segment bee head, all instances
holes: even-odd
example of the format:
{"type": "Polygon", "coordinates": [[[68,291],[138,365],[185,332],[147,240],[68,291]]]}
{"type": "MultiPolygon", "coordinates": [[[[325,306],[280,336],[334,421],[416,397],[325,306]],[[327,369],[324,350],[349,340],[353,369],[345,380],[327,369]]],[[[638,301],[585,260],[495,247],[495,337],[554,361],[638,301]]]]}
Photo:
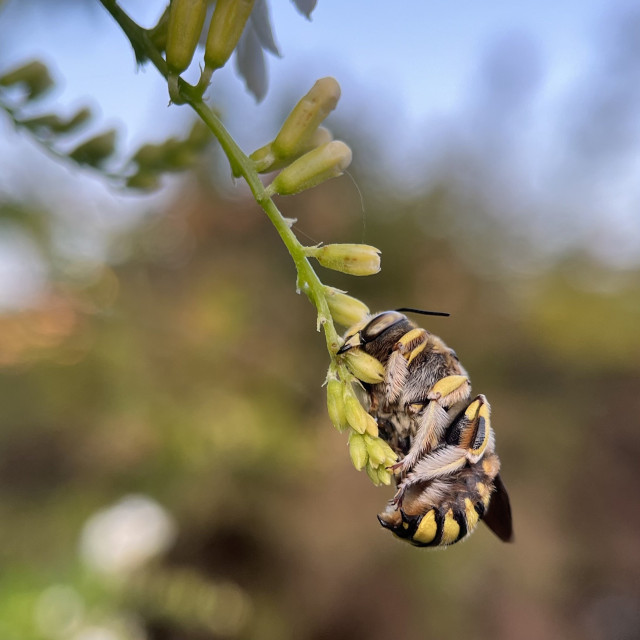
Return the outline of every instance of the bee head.
{"type": "Polygon", "coordinates": [[[355,347],[362,347],[371,342],[379,338],[390,329],[404,322],[408,323],[410,322],[406,316],[397,311],[386,311],[370,316],[369,316],[359,323],[353,326],[346,332],[345,341],[339,350],[338,354],[344,353],[349,350],[355,347]]]}

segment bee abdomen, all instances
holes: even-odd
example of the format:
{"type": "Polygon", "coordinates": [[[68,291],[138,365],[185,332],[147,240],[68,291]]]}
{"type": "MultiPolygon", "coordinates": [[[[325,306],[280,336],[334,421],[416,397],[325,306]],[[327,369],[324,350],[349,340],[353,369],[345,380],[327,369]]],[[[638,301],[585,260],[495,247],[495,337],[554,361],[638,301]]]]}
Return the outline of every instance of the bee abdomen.
{"type": "MultiPolygon", "coordinates": [[[[431,509],[418,520],[415,530],[409,542],[417,546],[426,546],[430,547],[451,545],[467,536],[470,532],[466,513],[459,509],[449,508],[446,512],[442,509],[431,509]]],[[[471,526],[471,531],[477,523],[477,519],[471,526]]]]}

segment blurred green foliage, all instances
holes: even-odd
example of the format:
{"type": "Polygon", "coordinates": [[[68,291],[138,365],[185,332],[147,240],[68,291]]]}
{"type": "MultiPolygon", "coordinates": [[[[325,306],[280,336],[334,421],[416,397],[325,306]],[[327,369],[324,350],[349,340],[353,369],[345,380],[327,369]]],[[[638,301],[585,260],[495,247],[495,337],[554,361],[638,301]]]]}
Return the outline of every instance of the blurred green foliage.
{"type": "Polygon", "coordinates": [[[461,193],[453,178],[414,194],[379,188],[384,179],[363,165],[353,174],[368,203],[364,229],[359,197],[349,179],[328,184],[282,203],[285,214],[298,218],[297,232],[324,241],[365,241],[383,249],[383,272],[359,281],[327,271],[325,283],[349,289],[374,311],[408,305],[451,311],[451,319],[430,319],[427,326],[457,350],[478,391],[488,396],[514,513],[516,543],[503,546],[484,528],[448,551],[428,552],[403,545],[378,526],[375,517],[393,490],[375,487],[351,467],[345,439],[330,426],[322,388],[328,358],[309,303],[294,293],[295,272],[276,236],[250,200],[226,198],[211,187],[209,166],[189,175],[181,191],[159,213],[115,241],[129,258],[91,270],[91,277],[70,279],[60,267],[49,230],[54,214],[25,203],[1,202],[0,215],[35,240],[51,268],[51,284],[36,306],[0,315],[0,400],[3,410],[0,450],[0,635],[5,640],[39,640],[95,637],[163,640],[372,638],[607,638],[613,624],[620,638],[635,637],[640,589],[640,515],[630,495],[638,485],[640,352],[638,272],[614,270],[582,251],[524,275],[496,257],[509,239],[481,205],[482,193],[461,193]],[[175,540],[129,571],[103,571],[81,549],[92,517],[131,495],[143,495],[161,507],[175,525],[175,540]],[[469,252],[470,238],[482,244],[482,252],[469,252]]]}

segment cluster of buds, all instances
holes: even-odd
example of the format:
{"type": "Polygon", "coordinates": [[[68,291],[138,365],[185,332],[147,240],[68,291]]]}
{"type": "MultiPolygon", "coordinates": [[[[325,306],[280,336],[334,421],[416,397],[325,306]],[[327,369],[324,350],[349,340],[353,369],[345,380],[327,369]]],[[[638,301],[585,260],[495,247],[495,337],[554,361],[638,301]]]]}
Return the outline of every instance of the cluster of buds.
{"type": "Polygon", "coordinates": [[[49,92],[54,85],[53,80],[46,65],[40,61],[36,60],[25,63],[14,69],[0,75],[0,88],[6,89],[12,106],[8,109],[17,125],[29,130],[36,138],[56,153],[63,154],[80,164],[101,167],[115,151],[116,130],[110,129],[82,142],[71,151],[62,151],[57,148],[56,141],[70,135],[74,134],[90,121],[92,114],[85,106],[66,118],[55,113],[23,116],[22,107],[28,108],[28,104],[38,101],[49,92]],[[14,91],[18,91],[18,98],[15,97],[14,91]]]}
{"type": "Polygon", "coordinates": [[[26,100],[33,100],[42,96],[53,87],[53,81],[45,64],[38,60],[34,60],[22,65],[0,76],[0,87],[7,87],[20,86],[26,91],[26,100]]]}
{"type": "MultiPolygon", "coordinates": [[[[189,67],[202,34],[207,12],[208,0],[171,0],[166,30],[165,54],[169,73],[169,88],[172,99],[176,102],[180,101],[177,89],[179,75],[189,67]]],[[[205,43],[204,61],[205,65],[199,85],[203,91],[208,86],[212,73],[226,64],[238,43],[254,5],[254,0],[217,0],[209,25],[205,43]]],[[[164,27],[161,19],[157,31],[162,32],[164,27]]]]}
{"type": "MultiPolygon", "coordinates": [[[[341,93],[340,86],[334,78],[326,77],[318,80],[293,108],[273,140],[252,153],[250,159],[257,174],[279,172],[266,188],[267,197],[293,195],[341,175],[352,161],[351,149],[343,142],[334,140],[330,131],[321,125],[337,105],[341,93]]],[[[327,399],[330,418],[339,431],[349,431],[349,452],[354,465],[359,471],[365,469],[374,484],[390,484],[392,475],[389,468],[396,460],[396,455],[385,441],[378,437],[378,426],[375,418],[365,409],[356,392],[357,385],[381,383],[384,379],[384,367],[378,360],[358,350],[334,356],[327,379],[327,399]]],[[[172,98],[178,101],[177,76],[189,66],[203,28],[206,11],[206,0],[172,0],[168,21],[168,36],[166,44],[166,59],[170,70],[169,85],[172,98]]],[[[205,63],[199,86],[207,85],[213,71],[224,66],[236,46],[253,7],[253,0],[217,0],[206,40],[204,59],[205,63]]],[[[315,259],[322,267],[353,275],[362,276],[376,274],[380,269],[380,252],[373,246],[361,244],[331,244],[323,246],[304,247],[305,257],[315,259]]],[[[364,303],[333,287],[324,287],[324,295],[333,320],[348,327],[361,321],[370,312],[364,303]]]]}
{"type": "Polygon", "coordinates": [[[212,141],[212,136],[208,128],[201,121],[196,120],[186,138],[180,138],[171,137],[159,144],[145,144],[138,149],[130,160],[130,164],[136,167],[136,171],[127,177],[126,183],[128,187],[146,190],[153,189],[160,185],[160,173],[181,171],[192,167],[197,161],[201,152],[212,141]]]}
{"type": "Polygon", "coordinates": [[[334,78],[328,77],[318,80],[306,95],[302,97],[289,114],[275,138],[270,142],[253,152],[250,157],[257,173],[265,173],[281,170],[267,188],[267,195],[292,195],[320,184],[329,179],[341,175],[351,162],[352,156],[351,150],[344,142],[333,140],[331,132],[320,125],[335,108],[340,97],[340,86],[334,78]]]}
{"type": "MultiPolygon", "coordinates": [[[[349,430],[348,446],[352,462],[357,470],[365,469],[371,480],[377,485],[381,484],[390,485],[392,474],[388,468],[396,462],[397,456],[385,441],[378,437],[378,426],[376,420],[365,410],[356,393],[354,387],[361,380],[349,370],[351,363],[347,361],[345,367],[339,367],[337,372],[331,369],[328,375],[327,388],[327,407],[330,418],[335,427],[342,432],[349,430]]],[[[367,379],[372,380],[376,375],[375,371],[381,369],[382,365],[371,357],[370,370],[366,374],[367,379]]]]}
{"type": "MultiPolygon", "coordinates": [[[[365,470],[375,485],[391,483],[392,472],[388,469],[396,462],[397,456],[385,441],[378,437],[378,426],[375,418],[366,410],[357,394],[357,388],[361,383],[376,384],[383,382],[385,371],[383,365],[375,358],[359,350],[353,350],[339,356],[338,361],[332,364],[327,376],[327,407],[331,421],[340,432],[349,431],[348,443],[351,460],[357,470],[365,470]]],[[[369,310],[364,303],[342,291],[329,287],[325,287],[325,293],[333,320],[344,326],[350,326],[362,322],[369,314],[369,310]]]]}

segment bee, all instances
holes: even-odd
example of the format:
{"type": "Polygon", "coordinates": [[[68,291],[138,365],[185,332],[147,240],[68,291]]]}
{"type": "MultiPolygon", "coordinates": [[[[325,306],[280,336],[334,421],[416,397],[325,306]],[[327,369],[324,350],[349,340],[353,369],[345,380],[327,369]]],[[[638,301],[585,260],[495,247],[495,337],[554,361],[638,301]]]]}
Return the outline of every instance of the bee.
{"type": "Polygon", "coordinates": [[[502,541],[511,541],[513,537],[509,497],[499,474],[500,461],[495,451],[495,437],[490,422],[490,406],[484,394],[471,399],[471,382],[455,352],[438,337],[413,323],[402,311],[415,311],[430,315],[449,315],[436,312],[426,312],[410,309],[400,309],[369,316],[347,331],[339,353],[360,349],[380,361],[385,369],[384,380],[377,384],[362,383],[367,397],[368,411],[377,421],[380,435],[398,455],[399,461],[391,467],[398,491],[378,518],[382,526],[413,545],[428,547],[449,546],[467,537],[482,519],[502,541]]]}

